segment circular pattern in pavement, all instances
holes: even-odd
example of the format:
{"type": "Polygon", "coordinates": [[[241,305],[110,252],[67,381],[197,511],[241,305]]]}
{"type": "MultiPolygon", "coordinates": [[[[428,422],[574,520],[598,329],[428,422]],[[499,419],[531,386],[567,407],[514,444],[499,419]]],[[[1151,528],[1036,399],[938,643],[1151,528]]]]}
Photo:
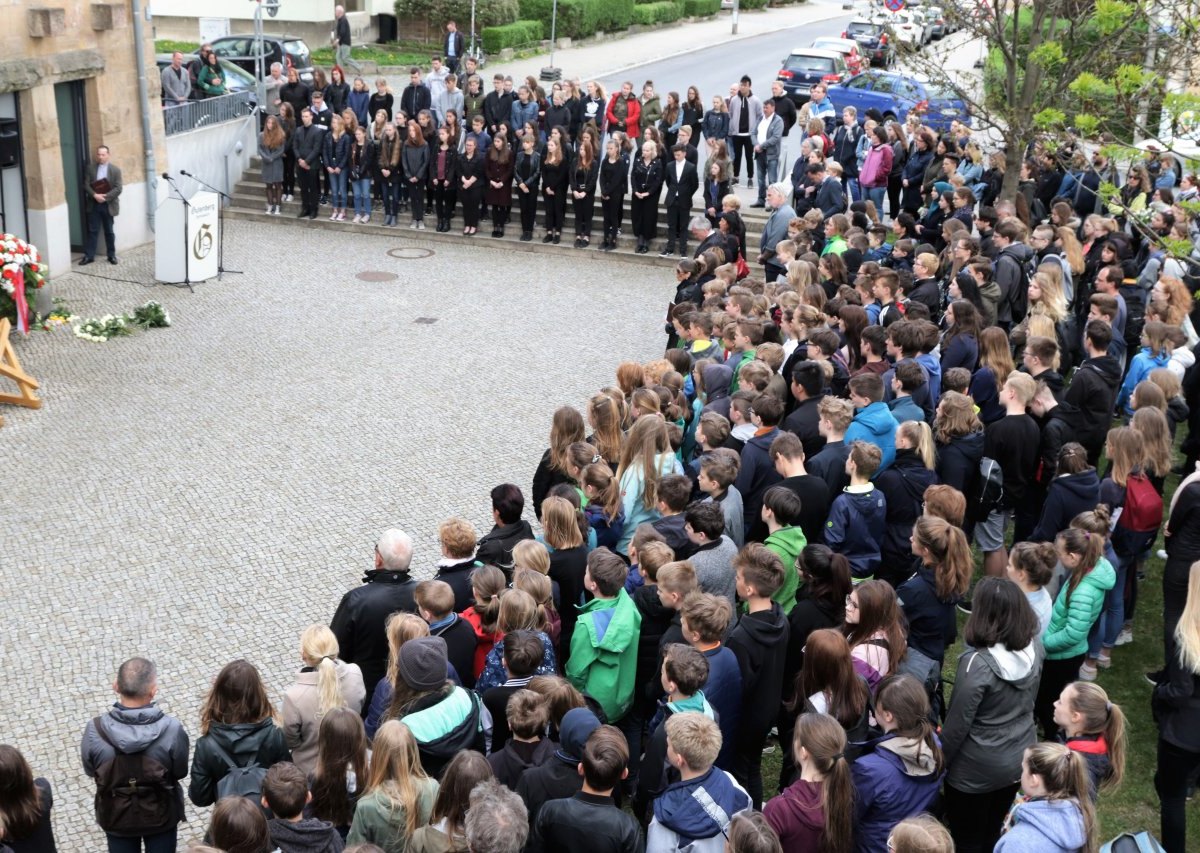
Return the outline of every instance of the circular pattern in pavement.
{"type": "Polygon", "coordinates": [[[430,249],[414,247],[398,247],[388,251],[387,254],[394,258],[404,260],[412,260],[423,259],[431,257],[436,253],[430,249]]]}
{"type": "Polygon", "coordinates": [[[400,277],[397,274],[385,271],[365,270],[356,274],[356,278],[363,281],[370,282],[384,282],[395,281],[400,277]]]}

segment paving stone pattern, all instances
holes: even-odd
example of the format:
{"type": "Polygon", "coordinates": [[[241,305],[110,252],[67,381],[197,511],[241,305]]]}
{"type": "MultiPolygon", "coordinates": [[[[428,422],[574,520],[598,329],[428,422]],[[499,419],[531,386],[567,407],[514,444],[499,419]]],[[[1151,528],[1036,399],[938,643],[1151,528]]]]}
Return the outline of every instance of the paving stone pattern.
{"type": "MultiPolygon", "coordinates": [[[[60,851],[103,850],[92,816],[93,785],[79,770],[79,739],[85,722],[108,707],[116,664],[134,654],[149,655],[160,667],[160,703],[197,737],[199,704],[221,665],[244,655],[260,668],[277,703],[299,665],[298,637],[305,625],[329,620],[340,597],[371,564],[375,537],[390,525],[407,529],[416,539],[415,577],[430,577],[437,557],[436,525],[460,513],[482,533],[490,526],[489,488],[508,480],[527,490],[547,440],[552,409],[565,403],[582,407],[592,392],[615,381],[615,366],[626,357],[646,360],[660,353],[662,315],[675,287],[670,270],[594,261],[584,276],[565,259],[386,235],[315,233],[284,223],[238,223],[231,228],[226,263],[247,273],[197,285],[196,292],[105,280],[81,273],[152,282],[153,252],[149,246],[124,255],[120,266],[97,265],[57,279],[54,292],[83,317],[127,311],[151,298],[165,304],[175,325],[97,344],[75,338],[69,329],[33,334],[15,345],[25,367],[41,381],[45,406],[38,412],[5,407],[0,439],[0,569],[5,615],[0,622],[0,652],[7,663],[5,700],[0,706],[0,741],[16,744],[55,788],[55,825],[60,851]],[[400,260],[386,253],[403,245],[436,250],[425,260],[400,260]],[[355,278],[363,270],[395,272],[399,280],[372,284],[355,278]]],[[[189,807],[180,843],[203,835],[208,812],[189,807]]]]}

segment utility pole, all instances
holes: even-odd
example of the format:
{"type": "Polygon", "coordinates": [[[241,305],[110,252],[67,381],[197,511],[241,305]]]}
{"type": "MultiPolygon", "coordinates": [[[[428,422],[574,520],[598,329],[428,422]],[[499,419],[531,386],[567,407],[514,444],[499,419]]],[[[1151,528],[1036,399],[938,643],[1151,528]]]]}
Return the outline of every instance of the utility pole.
{"type": "Polygon", "coordinates": [[[740,0],[734,0],[732,10],[732,26],[731,35],[738,35],[738,25],[740,6],[740,0]]]}

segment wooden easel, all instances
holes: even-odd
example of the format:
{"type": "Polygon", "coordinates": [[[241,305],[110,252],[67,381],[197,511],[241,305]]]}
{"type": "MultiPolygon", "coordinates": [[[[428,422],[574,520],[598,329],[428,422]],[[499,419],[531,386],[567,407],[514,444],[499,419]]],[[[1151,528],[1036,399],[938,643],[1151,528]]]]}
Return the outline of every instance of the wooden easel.
{"type": "MultiPolygon", "coordinates": [[[[34,409],[41,408],[42,400],[33,393],[39,386],[39,382],[24,372],[10,342],[10,321],[4,317],[0,322],[0,376],[15,381],[20,393],[16,394],[0,393],[0,404],[9,404],[34,409]]],[[[0,416],[0,427],[4,424],[0,416]]]]}

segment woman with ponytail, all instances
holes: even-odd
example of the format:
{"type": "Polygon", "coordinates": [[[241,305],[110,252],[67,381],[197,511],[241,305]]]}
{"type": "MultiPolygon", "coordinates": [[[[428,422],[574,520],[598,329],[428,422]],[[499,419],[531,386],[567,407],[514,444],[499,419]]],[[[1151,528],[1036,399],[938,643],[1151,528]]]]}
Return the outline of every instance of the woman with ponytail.
{"type": "Polygon", "coordinates": [[[604,461],[590,463],[581,472],[580,483],[588,502],[584,511],[589,525],[596,534],[597,547],[615,548],[623,533],[625,520],[620,491],[618,482],[610,466],[604,461]]]}
{"type": "Polygon", "coordinates": [[[897,589],[897,594],[908,623],[908,646],[942,665],[947,647],[953,643],[957,632],[955,607],[968,590],[974,565],[969,544],[963,531],[943,519],[930,516],[921,516],[911,528],[911,553],[921,560],[915,573],[897,589]]]}
{"type": "MultiPolygon", "coordinates": [[[[1099,617],[1107,595],[1116,582],[1116,570],[1103,555],[1106,543],[1103,534],[1073,526],[1057,535],[1056,544],[1059,560],[1068,573],[1057,595],[1049,623],[1042,637],[1046,658],[1035,706],[1035,714],[1044,734],[1053,738],[1056,730],[1053,705],[1065,686],[1078,678],[1087,655],[1089,633],[1099,617]]],[[[1097,522],[1107,523],[1107,507],[1101,503],[1091,514],[1097,522]]]]}
{"type": "Polygon", "coordinates": [[[994,849],[995,853],[1094,853],[1097,849],[1097,830],[1094,810],[1088,794],[1088,777],[1086,763],[1081,755],[1058,743],[1040,743],[1025,750],[1022,762],[1021,787],[1024,795],[1013,806],[1005,820],[1005,831],[994,849]]]}
{"type": "Polygon", "coordinates": [[[941,733],[947,771],[944,795],[947,819],[959,853],[990,853],[1000,834],[1003,818],[1017,791],[1021,753],[1037,741],[1032,711],[1042,665],[1038,619],[1023,590],[1010,580],[984,577],[976,586],[971,614],[964,627],[964,641],[968,648],[958,659],[956,679],[941,733]]]}
{"type": "Polygon", "coordinates": [[[847,743],[845,731],[836,720],[825,714],[804,714],[798,720],[792,744],[794,759],[801,772],[798,780],[764,805],[763,814],[778,835],[784,853],[850,853],[853,847],[854,791],[846,753],[847,743]]]}
{"type": "Polygon", "coordinates": [[[311,625],[302,632],[300,654],[303,664],[293,684],[285,693],[282,706],[283,730],[295,764],[308,775],[316,768],[318,756],[318,736],[321,719],[333,708],[346,707],[360,714],[366,697],[362,673],[358,665],[345,663],[338,659],[339,645],[333,633],[326,625],[311,625]]]}
{"type": "Polygon", "coordinates": [[[942,749],[929,718],[930,706],[925,686],[907,674],[885,678],[878,687],[875,699],[875,716],[886,736],[867,745],[870,751],[858,758],[852,768],[855,796],[856,829],[855,846],[856,853],[877,853],[886,849],[888,835],[899,822],[928,810],[937,798],[944,771],[942,749]]]}
{"type": "Polygon", "coordinates": [[[874,576],[899,587],[911,574],[912,562],[910,540],[914,523],[922,514],[925,489],[938,482],[934,441],[930,426],[922,421],[905,421],[897,428],[895,437],[896,453],[893,463],[876,477],[875,485],[886,499],[885,533],[881,546],[881,566],[874,576]]]}
{"type": "Polygon", "coordinates": [[[1104,689],[1094,683],[1079,681],[1065,686],[1055,705],[1054,719],[1061,731],[1061,740],[1071,749],[1084,757],[1088,770],[1091,801],[1095,804],[1099,791],[1113,791],[1120,786],[1124,773],[1127,744],[1126,719],[1122,709],[1110,700],[1104,689]]]}
{"type": "Polygon", "coordinates": [[[540,521],[542,504],[554,486],[563,483],[573,483],[568,470],[569,457],[568,450],[571,444],[584,441],[585,432],[584,419],[577,410],[569,406],[564,406],[557,409],[553,415],[548,448],[543,455],[534,473],[531,493],[535,515],[540,521]]]}
{"type": "Polygon", "coordinates": [[[657,508],[658,498],[658,486],[663,476],[674,473],[682,473],[682,468],[671,448],[666,423],[661,414],[646,413],[638,417],[630,430],[623,446],[617,474],[625,518],[625,526],[615,552],[624,554],[637,527],[640,523],[656,521],[661,515],[657,508]]]}
{"type": "Polygon", "coordinates": [[[1173,629],[1165,673],[1153,693],[1152,708],[1159,731],[1156,772],[1154,781],[1161,808],[1161,841],[1167,853],[1183,853],[1186,849],[1186,802],[1191,781],[1200,765],[1200,560],[1190,566],[1187,582],[1186,604],[1173,629]]]}

